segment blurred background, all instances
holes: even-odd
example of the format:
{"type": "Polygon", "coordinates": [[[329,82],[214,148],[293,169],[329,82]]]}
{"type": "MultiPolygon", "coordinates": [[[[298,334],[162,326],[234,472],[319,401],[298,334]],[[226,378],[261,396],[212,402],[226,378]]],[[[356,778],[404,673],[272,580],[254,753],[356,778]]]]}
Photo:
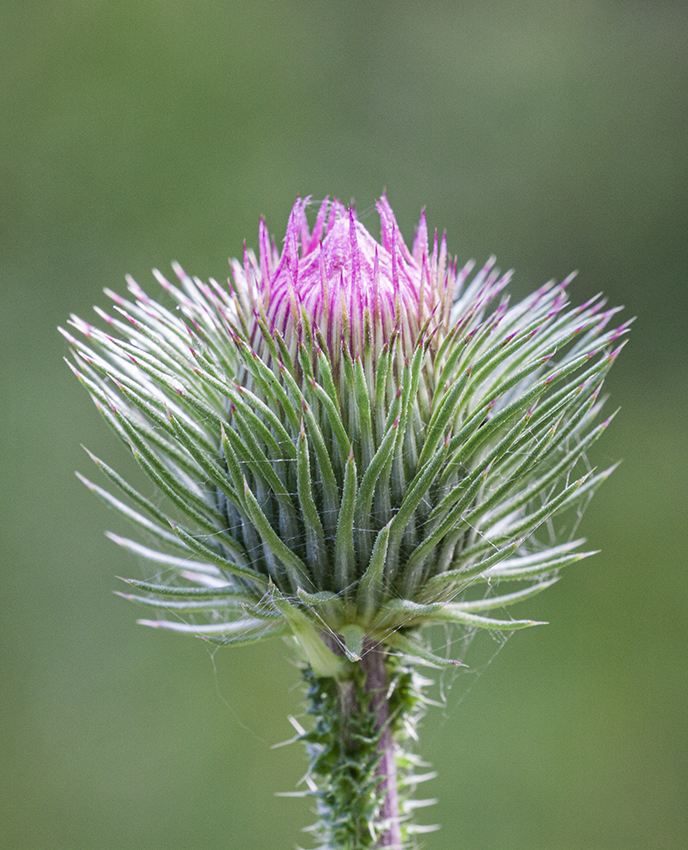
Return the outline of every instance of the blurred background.
{"type": "Polygon", "coordinates": [[[476,673],[445,682],[446,706],[427,715],[421,749],[440,774],[422,789],[441,801],[424,820],[442,822],[442,831],[426,837],[429,850],[619,850],[684,848],[688,833],[687,519],[688,115],[688,6],[684,2],[591,0],[579,2],[284,2],[145,0],[3,0],[0,4],[0,349],[1,353],[0,846],[9,850],[199,850],[311,847],[300,828],[312,821],[308,801],[273,797],[294,787],[306,765],[299,747],[270,748],[293,733],[285,717],[300,712],[298,675],[282,642],[210,653],[204,643],[135,626],[139,611],[112,594],[119,575],[141,575],[141,565],[104,539],[103,529],[129,530],[74,479],[74,469],[97,477],[79,443],[120,468],[132,467],[63,361],[67,346],[55,329],[73,311],[87,319],[104,286],[122,290],[127,271],[154,294],[150,268],[178,259],[191,274],[227,278],[227,258],[256,243],[260,214],[279,241],[296,194],[354,199],[363,221],[377,234],[373,204],[384,188],[409,241],[423,205],[460,260],[497,254],[502,267],[516,267],[515,295],[580,268],[570,293],[578,303],[601,289],[637,319],[630,343],[609,377],[610,409],[623,408],[591,460],[599,465],[625,460],[585,514],[580,530],[602,554],[567,572],[559,585],[516,611],[552,623],[477,652],[476,673]]]}

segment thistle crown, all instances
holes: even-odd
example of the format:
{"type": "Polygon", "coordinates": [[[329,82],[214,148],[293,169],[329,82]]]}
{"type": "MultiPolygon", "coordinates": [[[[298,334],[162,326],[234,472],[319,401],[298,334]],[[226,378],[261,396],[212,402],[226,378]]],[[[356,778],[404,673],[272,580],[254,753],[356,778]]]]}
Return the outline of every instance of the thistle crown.
{"type": "Polygon", "coordinates": [[[470,627],[511,630],[535,624],[532,620],[498,619],[485,614],[521,601],[554,583],[561,568],[587,556],[578,540],[546,545],[536,533],[556,514],[587,499],[612,470],[575,472],[610,420],[599,421],[601,387],[629,323],[609,329],[614,313],[599,295],[573,308],[565,292],[571,279],[547,283],[515,306],[501,295],[510,278],[489,261],[479,271],[448,258],[445,237],[430,244],[424,213],[409,251],[385,196],[377,204],[381,225],[379,242],[340,201],[322,202],[311,230],[306,216],[309,200],[296,200],[280,253],[260,221],[258,257],[245,248],[243,263],[232,259],[229,287],[191,278],[175,263],[176,285],[154,270],[174,309],[150,297],[129,277],[129,299],[106,290],[115,304],[112,315],[97,309],[107,331],[72,317],[79,338],[64,330],[75,356],[74,370],[110,426],[131,452],[168,507],[141,493],[98,457],[92,459],[119,492],[118,496],[83,478],[88,487],[140,527],[148,544],[110,534],[116,543],[156,565],[160,576],[150,581],[131,580],[127,598],[166,612],[166,618],[140,622],[228,643],[248,642],[283,634],[294,635],[318,675],[345,676],[367,646],[378,643],[431,664],[444,664],[419,637],[420,626],[448,621],[470,627]]]}

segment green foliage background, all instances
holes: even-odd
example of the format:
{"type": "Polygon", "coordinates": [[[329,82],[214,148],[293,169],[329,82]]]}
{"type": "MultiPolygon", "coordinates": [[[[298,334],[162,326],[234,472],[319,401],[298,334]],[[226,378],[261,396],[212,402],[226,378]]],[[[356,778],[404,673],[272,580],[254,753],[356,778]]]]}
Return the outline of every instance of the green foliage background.
{"type": "Polygon", "coordinates": [[[292,848],[309,818],[307,803],[272,796],[293,787],[306,763],[296,748],[269,749],[291,734],[285,715],[299,711],[298,677],[281,642],[210,654],[201,642],[135,627],[136,610],[112,595],[115,574],[136,575],[139,568],[102,536],[104,527],[126,530],[71,474],[75,468],[92,474],[79,442],[122,468],[128,461],[61,360],[67,346],[54,329],[72,311],[87,317],[103,286],[121,289],[126,271],[154,292],[149,270],[177,258],[189,272],[226,278],[226,258],[255,243],[260,213],[279,239],[296,193],[354,198],[362,219],[384,187],[409,240],[422,205],[461,259],[497,254],[503,266],[515,266],[518,294],[580,267],[572,292],[577,302],[601,289],[640,320],[607,385],[621,413],[591,459],[599,464],[626,458],[583,519],[582,530],[600,553],[522,611],[551,625],[514,636],[481,677],[456,678],[446,706],[426,719],[424,751],[441,774],[427,789],[441,800],[431,815],[444,825],[426,844],[437,850],[625,850],[684,847],[688,826],[688,726],[686,530],[688,516],[686,338],[688,247],[688,6],[680,2],[507,2],[229,2],[225,0],[4,0],[0,4],[0,349],[1,353],[0,846],[15,850],[190,850],[292,848]]]}

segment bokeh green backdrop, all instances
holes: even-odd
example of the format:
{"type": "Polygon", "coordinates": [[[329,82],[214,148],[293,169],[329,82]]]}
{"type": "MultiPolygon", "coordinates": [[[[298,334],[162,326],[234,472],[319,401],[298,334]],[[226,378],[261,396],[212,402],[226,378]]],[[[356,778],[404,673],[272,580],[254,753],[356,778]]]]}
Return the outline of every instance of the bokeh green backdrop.
{"type": "Polygon", "coordinates": [[[622,850],[685,847],[688,842],[686,471],[688,252],[688,7],[684,2],[591,0],[580,2],[229,2],[225,0],[4,0],[0,5],[0,313],[1,317],[0,846],[9,850],[197,850],[287,848],[309,843],[299,828],[310,822],[307,802],[273,797],[293,787],[306,765],[298,748],[270,749],[291,734],[285,715],[299,711],[298,675],[282,642],[210,654],[203,643],[135,626],[136,609],[111,594],[118,574],[137,574],[141,567],[102,537],[104,527],[126,528],[75,481],[74,468],[92,474],[79,442],[122,466],[124,455],[61,360],[67,347],[54,329],[72,311],[86,317],[104,286],[121,289],[126,271],[153,290],[149,269],[178,258],[190,272],[224,278],[227,257],[256,242],[260,213],[279,239],[297,193],[353,199],[364,215],[384,187],[409,238],[422,206],[461,259],[497,254],[503,266],[516,266],[516,293],[580,268],[572,295],[579,301],[601,289],[638,318],[631,341],[608,381],[612,405],[623,409],[592,459],[599,464],[626,459],[583,518],[582,530],[603,554],[570,571],[555,588],[520,609],[552,624],[514,636],[477,678],[456,678],[445,705],[426,718],[423,750],[441,775],[425,788],[441,801],[428,815],[444,824],[426,846],[472,850],[622,850]]]}

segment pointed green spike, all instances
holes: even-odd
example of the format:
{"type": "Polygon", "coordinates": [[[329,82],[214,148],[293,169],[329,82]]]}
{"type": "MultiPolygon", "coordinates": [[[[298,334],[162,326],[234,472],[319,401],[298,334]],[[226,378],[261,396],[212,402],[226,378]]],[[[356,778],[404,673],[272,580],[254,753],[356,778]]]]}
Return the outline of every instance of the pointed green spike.
{"type": "Polygon", "coordinates": [[[349,624],[342,627],[340,631],[344,639],[344,651],[349,661],[354,662],[360,661],[363,653],[363,644],[365,636],[365,632],[361,626],[354,624],[349,624]]]}
{"type": "Polygon", "coordinates": [[[334,562],[336,590],[346,592],[354,580],[356,567],[354,543],[354,523],[356,492],[356,465],[352,452],[347,461],[335,542],[334,562]]]}
{"type": "Polygon", "coordinates": [[[321,677],[346,678],[350,672],[349,662],[344,658],[337,655],[326,646],[314,625],[298,608],[290,603],[279,591],[275,586],[271,586],[271,592],[274,603],[286,619],[288,624],[316,675],[321,677]]]}
{"type": "Polygon", "coordinates": [[[464,663],[454,659],[442,658],[426,648],[419,640],[407,637],[399,631],[395,631],[387,637],[386,642],[394,648],[400,651],[402,654],[418,660],[422,665],[438,668],[456,667],[460,666],[465,667],[464,663]]]}

